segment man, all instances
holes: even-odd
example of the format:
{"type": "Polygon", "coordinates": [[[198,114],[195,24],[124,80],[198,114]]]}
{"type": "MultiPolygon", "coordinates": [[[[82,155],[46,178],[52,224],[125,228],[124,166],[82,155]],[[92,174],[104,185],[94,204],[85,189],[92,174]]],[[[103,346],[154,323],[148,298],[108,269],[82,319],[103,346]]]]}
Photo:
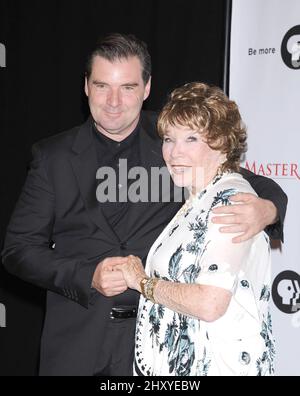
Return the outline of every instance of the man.
{"type": "MultiPolygon", "coordinates": [[[[136,308],[139,294],[127,288],[121,271],[116,270],[116,266],[125,262],[130,254],[141,257],[144,262],[151,245],[182,204],[177,202],[124,202],[120,201],[99,203],[96,198],[97,181],[96,177],[97,169],[108,166],[117,172],[121,160],[127,160],[128,170],[141,165],[150,175],[151,167],[164,167],[161,152],[161,143],[156,132],[156,117],[155,113],[141,112],[143,102],[150,94],[151,74],[151,61],[145,44],[132,36],[115,34],[105,37],[91,55],[87,63],[85,89],[89,102],[91,116],[83,125],[38,143],[33,148],[33,158],[31,169],[9,225],[3,254],[4,264],[8,271],[24,279],[48,290],[46,314],[41,346],[40,375],[131,375],[132,371],[136,308]]],[[[258,176],[242,171],[261,197],[270,198],[271,201],[248,195],[236,197],[244,204],[232,206],[221,222],[230,225],[226,231],[242,233],[236,242],[251,237],[267,225],[279,220],[270,231],[275,238],[281,235],[286,203],[286,196],[277,185],[270,180],[258,176]]],[[[116,179],[120,195],[124,186],[116,179]]]]}

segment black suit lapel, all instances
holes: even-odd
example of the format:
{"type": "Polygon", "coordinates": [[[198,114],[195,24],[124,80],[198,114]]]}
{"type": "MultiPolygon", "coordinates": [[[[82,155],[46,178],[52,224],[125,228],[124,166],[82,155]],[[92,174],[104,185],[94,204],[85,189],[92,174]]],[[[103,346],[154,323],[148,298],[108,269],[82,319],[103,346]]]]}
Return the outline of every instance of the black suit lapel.
{"type": "Polygon", "coordinates": [[[97,185],[96,174],[98,166],[95,147],[93,143],[92,128],[92,122],[90,117],[88,120],[79,130],[73,146],[73,150],[76,155],[71,160],[73,169],[76,176],[81,194],[86,208],[92,221],[100,228],[105,230],[106,235],[113,240],[118,240],[118,238],[104,216],[99,203],[96,198],[96,191],[97,185]]]}
{"type": "Polygon", "coordinates": [[[156,124],[150,123],[148,119],[147,119],[142,122],[142,125],[140,139],[140,144],[141,166],[147,170],[149,180],[148,187],[149,193],[151,188],[157,188],[157,194],[155,196],[159,193],[159,202],[173,202],[175,193],[175,202],[182,201],[183,189],[174,186],[172,179],[168,171],[162,155],[162,142],[157,133],[156,124]],[[154,178],[151,182],[151,169],[156,168],[162,172],[159,174],[163,175],[165,182],[164,186],[155,185],[160,182],[154,178]]]}
{"type": "Polygon", "coordinates": [[[141,121],[140,139],[139,140],[140,148],[139,146],[140,152],[141,166],[148,170],[151,170],[151,167],[160,167],[165,166],[162,156],[162,150],[161,146],[162,146],[161,140],[158,135],[156,129],[155,124],[147,118],[142,114],[141,121]]]}

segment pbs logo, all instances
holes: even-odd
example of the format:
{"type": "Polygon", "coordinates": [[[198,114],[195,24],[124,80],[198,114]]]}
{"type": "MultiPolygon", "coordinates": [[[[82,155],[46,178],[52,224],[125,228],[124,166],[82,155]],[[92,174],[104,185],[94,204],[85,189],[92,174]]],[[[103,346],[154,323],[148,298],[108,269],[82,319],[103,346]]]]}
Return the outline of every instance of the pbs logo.
{"type": "Polygon", "coordinates": [[[273,282],[272,289],[272,294],[273,300],[275,304],[279,310],[285,313],[290,314],[294,313],[300,310],[300,275],[293,271],[283,271],[277,275],[273,282]]]}
{"type": "Polygon", "coordinates": [[[281,46],[281,53],[282,59],[285,64],[288,68],[296,70],[300,70],[300,25],[296,25],[290,29],[285,35],[282,41],[281,46]]]}

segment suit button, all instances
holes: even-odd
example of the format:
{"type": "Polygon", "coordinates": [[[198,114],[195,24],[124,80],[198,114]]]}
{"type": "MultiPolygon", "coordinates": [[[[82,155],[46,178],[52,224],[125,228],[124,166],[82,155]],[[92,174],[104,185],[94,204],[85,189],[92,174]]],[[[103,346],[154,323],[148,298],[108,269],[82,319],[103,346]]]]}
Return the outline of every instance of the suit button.
{"type": "Polygon", "coordinates": [[[127,242],[122,242],[120,246],[121,250],[126,250],[127,248],[127,242]]]}

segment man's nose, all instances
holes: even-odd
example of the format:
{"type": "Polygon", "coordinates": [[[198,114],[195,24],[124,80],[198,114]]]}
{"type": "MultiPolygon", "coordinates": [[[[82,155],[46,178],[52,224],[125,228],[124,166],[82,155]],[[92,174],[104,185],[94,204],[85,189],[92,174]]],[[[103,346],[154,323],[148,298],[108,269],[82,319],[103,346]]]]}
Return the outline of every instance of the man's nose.
{"type": "Polygon", "coordinates": [[[121,99],[120,94],[118,90],[111,90],[108,95],[107,100],[107,102],[110,106],[115,107],[119,106],[121,102],[121,99]]]}

